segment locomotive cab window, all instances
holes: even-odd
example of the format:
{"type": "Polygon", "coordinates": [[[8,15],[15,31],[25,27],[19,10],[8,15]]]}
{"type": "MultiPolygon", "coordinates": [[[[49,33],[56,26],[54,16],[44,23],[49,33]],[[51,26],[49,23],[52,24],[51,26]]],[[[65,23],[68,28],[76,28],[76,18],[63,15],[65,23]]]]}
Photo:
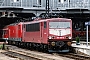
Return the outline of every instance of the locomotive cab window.
{"type": "Polygon", "coordinates": [[[44,28],[47,28],[47,24],[48,23],[44,22],[44,28]]]}
{"type": "Polygon", "coordinates": [[[5,30],[4,29],[3,34],[7,34],[7,30],[5,30]]]}
{"type": "Polygon", "coordinates": [[[18,25],[18,29],[20,30],[20,25],[18,25]]]}

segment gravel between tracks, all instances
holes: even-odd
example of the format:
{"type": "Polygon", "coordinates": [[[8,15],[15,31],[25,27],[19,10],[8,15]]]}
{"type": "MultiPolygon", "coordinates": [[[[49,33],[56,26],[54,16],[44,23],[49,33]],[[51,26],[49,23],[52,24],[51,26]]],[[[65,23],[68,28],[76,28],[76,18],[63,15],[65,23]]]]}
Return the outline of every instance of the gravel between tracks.
{"type": "Polygon", "coordinates": [[[18,58],[14,58],[7,56],[1,53],[6,51],[2,50],[0,50],[0,60],[20,60],[18,58]]]}
{"type": "MultiPolygon", "coordinates": [[[[25,53],[23,54],[29,53],[28,56],[30,53],[31,56],[42,59],[42,60],[47,60],[48,57],[49,59],[50,60],[75,60],[73,59],[68,58],[55,55],[45,53],[34,51],[27,50],[25,49],[21,49],[15,46],[9,46],[10,48],[8,49],[13,50],[14,47],[14,51],[24,51],[25,53]],[[43,57],[44,58],[42,58],[42,57],[43,57]]],[[[3,57],[2,58],[3,59],[0,58],[0,60],[16,60],[20,60],[17,58],[13,58],[9,57],[4,55],[0,53],[1,54],[0,57],[3,57]],[[5,59],[4,56],[6,57],[5,59]]],[[[0,52],[6,52],[4,50],[0,50],[0,52]]]]}
{"type": "Polygon", "coordinates": [[[15,46],[9,46],[11,45],[8,46],[9,50],[10,50],[14,52],[15,51],[23,51],[23,54],[27,54],[27,52],[29,56],[30,54],[30,56],[38,58],[44,60],[48,60],[46,59],[51,60],[75,60],[73,59],[68,58],[55,55],[44,53],[35,51],[31,51],[26,49],[19,48],[15,46]]]}

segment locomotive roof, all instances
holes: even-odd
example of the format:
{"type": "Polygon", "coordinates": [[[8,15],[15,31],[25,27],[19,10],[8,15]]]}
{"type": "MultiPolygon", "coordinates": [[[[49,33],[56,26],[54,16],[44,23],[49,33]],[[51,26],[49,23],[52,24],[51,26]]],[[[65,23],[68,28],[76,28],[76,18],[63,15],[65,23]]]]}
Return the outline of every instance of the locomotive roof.
{"type": "Polygon", "coordinates": [[[56,20],[54,19],[59,20],[57,19],[63,20],[61,19],[66,20],[70,20],[72,19],[62,18],[51,18],[49,19],[41,19],[37,20],[39,19],[36,20],[36,19],[33,21],[27,22],[23,22],[13,23],[9,25],[8,25],[4,27],[15,25],[22,24],[26,24],[35,23],[42,22],[50,20],[56,20]]]}
{"type": "Polygon", "coordinates": [[[68,21],[72,19],[62,18],[51,18],[49,19],[44,19],[36,20],[29,22],[23,22],[25,23],[21,22],[24,24],[35,23],[47,21],[54,20],[56,19],[57,20],[61,19],[60,20],[64,19],[62,20],[68,20],[68,21]]]}
{"type": "Polygon", "coordinates": [[[19,22],[17,23],[13,23],[5,26],[5,27],[10,26],[17,25],[21,23],[19,22]]]}

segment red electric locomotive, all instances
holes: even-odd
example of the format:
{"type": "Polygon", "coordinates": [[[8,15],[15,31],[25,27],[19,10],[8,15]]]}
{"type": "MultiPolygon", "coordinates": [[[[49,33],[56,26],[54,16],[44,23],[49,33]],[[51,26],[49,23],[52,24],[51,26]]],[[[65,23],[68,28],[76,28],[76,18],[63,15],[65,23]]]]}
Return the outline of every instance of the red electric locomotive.
{"type": "Polygon", "coordinates": [[[34,48],[42,50],[48,50],[50,52],[68,52],[70,51],[72,36],[72,21],[71,19],[61,18],[52,18],[48,19],[35,19],[34,21],[28,22],[23,22],[11,24],[5,27],[5,30],[7,27],[8,31],[8,43],[10,44],[14,44],[20,46],[28,47],[30,48],[34,48]]]}

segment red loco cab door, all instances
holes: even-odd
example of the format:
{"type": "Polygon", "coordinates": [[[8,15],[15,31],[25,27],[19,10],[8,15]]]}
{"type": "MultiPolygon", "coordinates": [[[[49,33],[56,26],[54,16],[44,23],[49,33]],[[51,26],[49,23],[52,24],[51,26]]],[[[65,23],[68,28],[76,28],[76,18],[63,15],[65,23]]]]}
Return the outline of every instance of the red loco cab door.
{"type": "Polygon", "coordinates": [[[41,43],[42,43],[46,44],[47,42],[47,23],[45,22],[41,22],[41,29],[39,30],[41,30],[40,34],[41,32],[40,36],[41,34],[40,38],[41,36],[41,43]]]}

